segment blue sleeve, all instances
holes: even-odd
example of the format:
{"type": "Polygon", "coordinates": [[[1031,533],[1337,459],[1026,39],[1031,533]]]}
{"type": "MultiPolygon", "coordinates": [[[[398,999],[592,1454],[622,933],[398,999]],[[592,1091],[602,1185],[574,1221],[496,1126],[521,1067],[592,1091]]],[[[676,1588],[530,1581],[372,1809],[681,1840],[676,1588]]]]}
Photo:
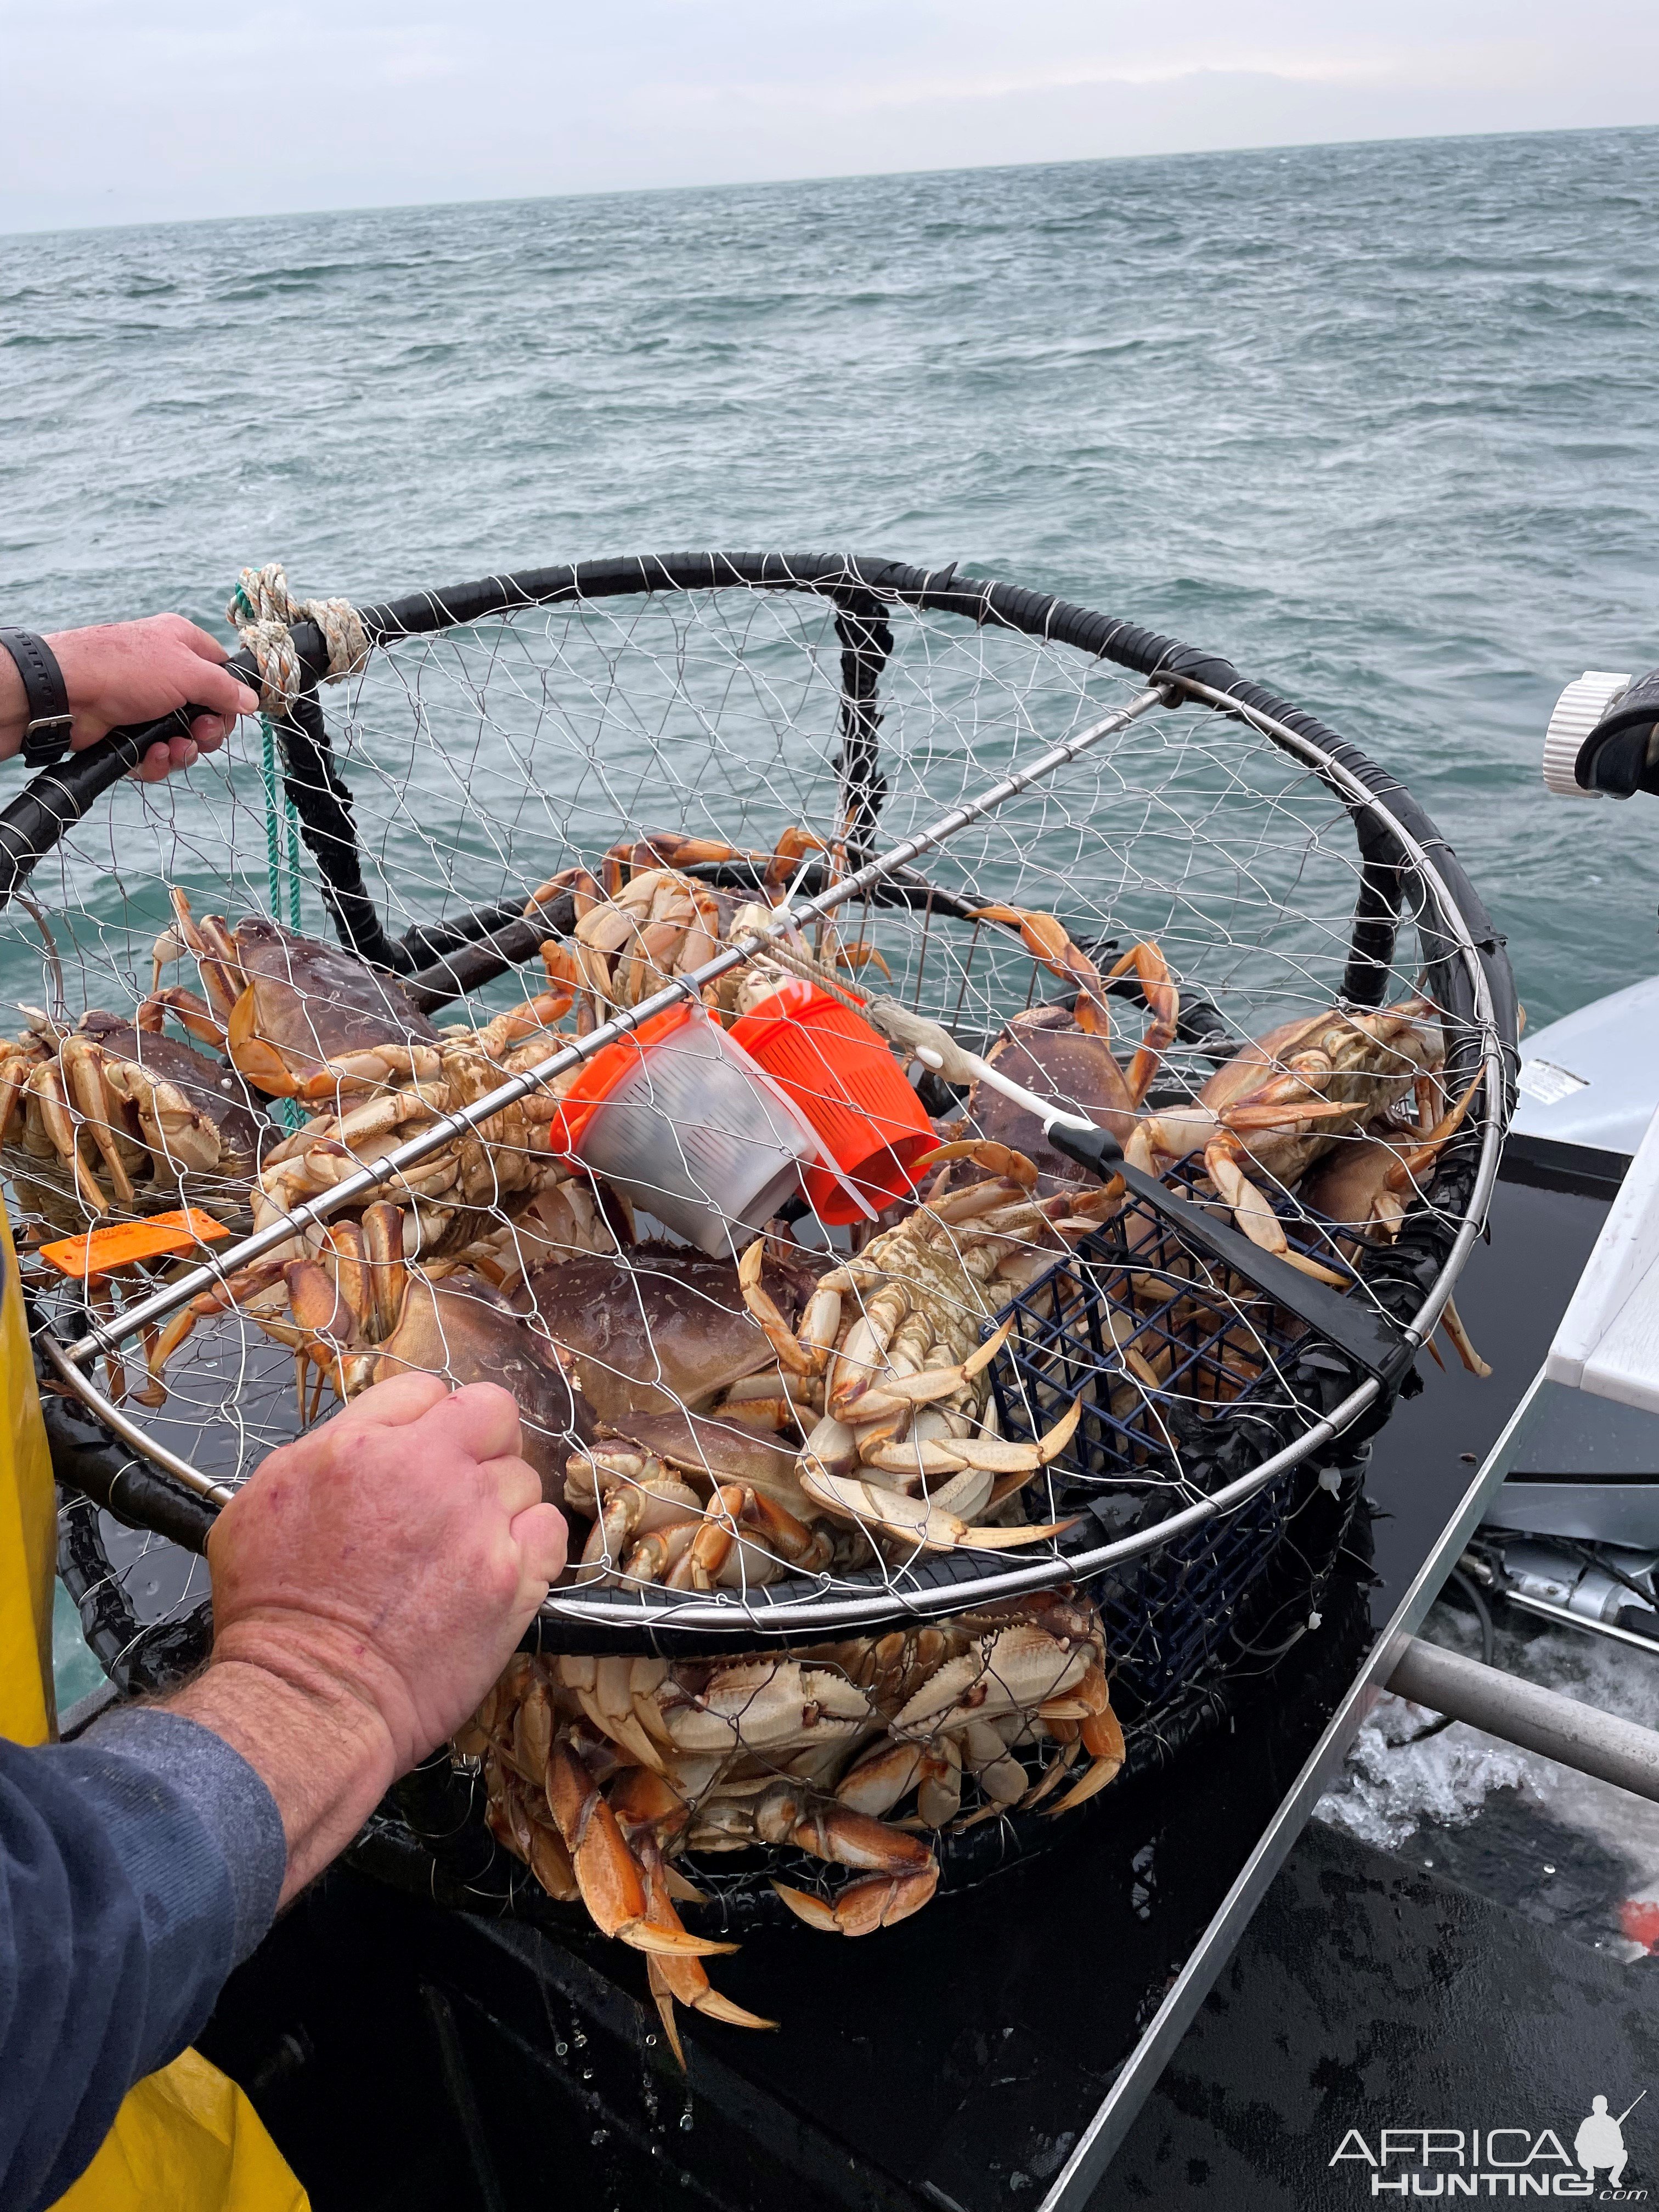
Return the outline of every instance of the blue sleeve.
{"type": "Polygon", "coordinates": [[[204,2024],[228,1972],[255,1947],[274,1915],[287,1858],[280,1815],[267,1787],[240,1753],[200,1724],[157,1708],[112,1713],[74,1745],[24,1748],[0,1740],[0,2203],[26,2212],[52,2204],[93,2158],[130,2086],[178,2054],[204,2024]]]}

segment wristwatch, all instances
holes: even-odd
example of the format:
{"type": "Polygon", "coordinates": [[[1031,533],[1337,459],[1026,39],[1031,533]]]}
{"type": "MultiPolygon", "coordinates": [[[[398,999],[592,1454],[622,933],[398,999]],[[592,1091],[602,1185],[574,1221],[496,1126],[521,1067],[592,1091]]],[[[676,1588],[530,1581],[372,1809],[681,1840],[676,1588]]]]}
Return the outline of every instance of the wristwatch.
{"type": "Polygon", "coordinates": [[[70,749],[71,719],[64,679],[56,656],[42,637],[26,629],[0,626],[0,643],[16,665],[23,686],[27,713],[21,757],[26,767],[37,768],[54,763],[70,749]]]}

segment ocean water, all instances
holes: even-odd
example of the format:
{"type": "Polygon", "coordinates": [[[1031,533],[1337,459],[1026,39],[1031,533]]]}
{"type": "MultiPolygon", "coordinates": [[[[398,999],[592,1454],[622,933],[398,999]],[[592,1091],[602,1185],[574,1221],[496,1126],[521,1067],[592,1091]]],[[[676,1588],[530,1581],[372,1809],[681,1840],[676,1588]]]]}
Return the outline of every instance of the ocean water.
{"type": "Polygon", "coordinates": [[[1186,636],[1320,713],[1405,778],[1458,848],[1505,933],[1534,1024],[1658,968],[1659,819],[1648,806],[1550,801],[1535,763],[1556,690],[1586,665],[1639,669],[1659,659],[1659,133],[1626,131],[1326,148],[110,230],[0,240],[0,610],[37,628],[173,607],[213,623],[239,567],[281,557],[298,586],[369,599],[520,564],[685,546],[846,547],[1016,579],[1186,636]]]}

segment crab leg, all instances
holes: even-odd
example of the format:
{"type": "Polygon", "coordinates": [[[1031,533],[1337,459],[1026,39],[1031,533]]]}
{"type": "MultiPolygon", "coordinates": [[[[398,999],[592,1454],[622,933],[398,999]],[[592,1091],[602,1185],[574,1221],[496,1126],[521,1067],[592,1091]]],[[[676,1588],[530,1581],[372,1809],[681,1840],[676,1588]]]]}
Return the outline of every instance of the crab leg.
{"type": "MultiPolygon", "coordinates": [[[[617,1456],[591,1462],[612,1479],[599,1487],[594,1515],[575,1579],[578,1583],[611,1580],[615,1565],[629,1545],[629,1559],[642,1548],[634,1539],[665,1545],[677,1563],[689,1550],[689,1540],[677,1538],[682,1526],[696,1534],[705,1526],[700,1500],[689,1486],[664,1472],[647,1477],[644,1461],[629,1454],[633,1467],[617,1456]]],[[[654,1550],[646,1552],[646,1561],[654,1557],[654,1550]]]]}
{"type": "Polygon", "coordinates": [[[836,1419],[864,1422],[882,1419],[957,1392],[992,1362],[1006,1340],[1013,1323],[1006,1324],[962,1362],[909,1375],[895,1375],[887,1363],[896,1332],[887,1294],[878,1292],[851,1331],[838,1356],[837,1376],[830,1394],[836,1419]]]}
{"type": "Polygon", "coordinates": [[[153,1074],[137,1063],[106,1059],[100,1071],[103,1085],[115,1098],[136,1107],[144,1144],[153,1155],[176,1173],[208,1173],[219,1166],[222,1149],[219,1132],[206,1115],[192,1105],[174,1084],[153,1074]]]}
{"type": "Polygon", "coordinates": [[[547,1798],[569,1856],[582,1899],[599,1931],[643,1951],[696,1957],[729,1954],[738,1946],[693,1936],[682,1928],[649,1923],[641,1868],[622,1832],[616,1816],[582,1765],[566,1747],[555,1743],[545,1767],[547,1798]]]}
{"type": "Polygon", "coordinates": [[[133,1015],[133,1026],[141,1032],[161,1035],[166,1014],[170,1012],[191,1036],[223,1050],[226,1043],[225,1024],[204,998],[183,986],[154,988],[133,1015]]]}
{"type": "Polygon", "coordinates": [[[920,1475],[922,1480],[948,1477],[969,1469],[994,1475],[1031,1474],[1052,1462],[1072,1439],[1082,1414],[1081,1400],[1074,1400],[1061,1419],[1040,1438],[1030,1443],[998,1438],[938,1438],[877,1445],[861,1454],[865,1464],[899,1475],[920,1475]]]}
{"type": "Polygon", "coordinates": [[[82,1125],[88,1129],[107,1170],[118,1202],[130,1210],[136,1205],[136,1194],[119,1153],[113,1121],[112,1096],[101,1072],[97,1048],[88,1038],[72,1036],[65,1039],[60,1051],[60,1064],[68,1103],[82,1125]]]}
{"type": "Polygon", "coordinates": [[[1442,1315],[1442,1326],[1467,1370],[1483,1379],[1489,1377],[1492,1370],[1491,1365],[1476,1351],[1453,1302],[1449,1299],[1442,1315]]]}
{"type": "Polygon", "coordinates": [[[1109,1038],[1109,1011],[1098,969],[1074,943],[1054,915],[1004,905],[993,905],[975,910],[972,917],[976,922],[994,921],[1018,928],[1022,942],[1057,976],[1078,988],[1077,1018],[1079,1027],[1109,1038]]]}
{"type": "Polygon", "coordinates": [[[579,864],[565,869],[541,884],[532,894],[522,909],[526,921],[541,920],[539,909],[550,904],[565,891],[570,891],[578,921],[604,897],[597,881],[586,867],[579,864]]]}
{"type": "Polygon", "coordinates": [[[1180,996],[1160,948],[1144,940],[1136,944],[1109,971],[1109,981],[1118,978],[1134,969],[1145,990],[1152,1021],[1127,1070],[1126,1081],[1133,1106],[1139,1107],[1162,1062],[1163,1054],[1176,1036],[1180,996]]]}
{"type": "Polygon", "coordinates": [[[1476,1074],[1455,1104],[1419,1137],[1418,1142],[1399,1154],[1385,1176],[1385,1188],[1399,1200],[1408,1188],[1416,1198],[1425,1195],[1418,1179],[1431,1168],[1441,1150],[1462,1125],[1469,1106],[1485,1079],[1483,1071],[1476,1074]]]}
{"type": "Polygon", "coordinates": [[[377,1200],[366,1208],[362,1219],[362,1255],[366,1276],[365,1310],[373,1315],[374,1336],[379,1341],[392,1334],[403,1310],[409,1277],[405,1257],[405,1224],[401,1209],[389,1200],[377,1200]]]}
{"type": "Polygon", "coordinates": [[[258,1264],[198,1297],[169,1320],[150,1346],[148,1366],[152,1382],[162,1386],[162,1372],[169,1360],[201,1321],[228,1310],[233,1305],[241,1306],[282,1280],[286,1261],[276,1259],[258,1264]]]}
{"type": "Polygon", "coordinates": [[[28,1041],[21,1038],[6,1045],[0,1057],[0,1146],[10,1137],[13,1121],[23,1101],[29,1073],[38,1062],[28,1059],[28,1041]]]}
{"type": "Polygon", "coordinates": [[[949,1738],[932,1746],[921,1741],[889,1741],[866,1756],[843,1777],[834,1793],[837,1802],[877,1820],[889,1814],[914,1790],[916,1794],[917,1814],[925,1826],[938,1828],[946,1825],[960,1813],[962,1767],[959,1747],[949,1738]]]}
{"type": "Polygon", "coordinates": [[[1228,1133],[1223,1132],[1206,1146],[1203,1155],[1206,1174],[1230,1208],[1238,1227],[1261,1249],[1274,1254],[1310,1277],[1340,1290],[1348,1289],[1350,1278],[1290,1249],[1283,1226],[1264,1194],[1243,1172],[1239,1164],[1240,1148],[1228,1133]]]}
{"type": "Polygon", "coordinates": [[[497,1016],[475,1033],[472,1042],[487,1057],[494,1057],[525,1038],[550,1026],[569,1011],[574,998],[574,988],[551,988],[497,1016]]]}
{"type": "Polygon", "coordinates": [[[59,1064],[49,1060],[33,1070],[25,1085],[26,1092],[37,1103],[45,1131],[55,1151],[70,1165],[78,1196],[98,1215],[108,1210],[106,1198],[82,1152],[80,1141],[80,1123],[66,1095],[59,1064]]]}
{"type": "Polygon", "coordinates": [[[924,1550],[975,1549],[1006,1550],[1056,1538],[1074,1525],[1074,1521],[1017,1528],[974,1528],[945,1508],[851,1478],[835,1476],[811,1464],[803,1470],[800,1484],[810,1498],[834,1516],[924,1550]]]}
{"type": "Polygon", "coordinates": [[[738,1522],[748,1494],[741,1486],[726,1485],[717,1488],[708,1508],[689,1547],[674,1570],[670,1586],[708,1592],[726,1563],[736,1537],[738,1522]]]}
{"type": "Polygon", "coordinates": [[[842,1311],[841,1293],[821,1284],[807,1306],[799,1334],[792,1328],[762,1282],[765,1240],[758,1237],[747,1246],[739,1261],[738,1276],[746,1309],[762,1329],[786,1371],[809,1378],[823,1373],[839,1328],[842,1311]]]}

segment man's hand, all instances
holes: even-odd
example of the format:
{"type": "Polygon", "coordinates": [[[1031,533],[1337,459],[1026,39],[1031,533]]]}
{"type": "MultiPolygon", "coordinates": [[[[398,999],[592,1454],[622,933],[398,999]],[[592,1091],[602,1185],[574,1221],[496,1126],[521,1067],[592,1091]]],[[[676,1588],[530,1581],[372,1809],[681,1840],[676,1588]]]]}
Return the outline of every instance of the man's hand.
{"type": "MultiPolygon", "coordinates": [[[[239,715],[257,711],[258,697],[226,670],[227,652],[211,635],[176,614],[163,614],[143,620],[65,631],[46,636],[62,670],[72,714],[71,744],[78,751],[118,726],[154,720],[183,706],[196,705],[209,710],[193,719],[191,735],[152,746],[134,772],[142,781],[155,781],[221,745],[239,715]]],[[[21,680],[9,654],[0,653],[0,760],[15,752],[21,745],[27,712],[21,680]]]]}
{"type": "Polygon", "coordinates": [[[566,1525],[520,1456],[518,1408],[505,1389],[482,1382],[451,1394],[438,1377],[412,1373],[377,1386],[318,1431],[273,1453],[217,1522],[209,1542],[216,1638],[210,1668],[167,1705],[220,1733],[259,1771],[282,1809],[290,1855],[284,1898],[302,1886],[349,1840],[387,1786],[460,1724],[499,1674],[566,1557],[566,1525]]]}

